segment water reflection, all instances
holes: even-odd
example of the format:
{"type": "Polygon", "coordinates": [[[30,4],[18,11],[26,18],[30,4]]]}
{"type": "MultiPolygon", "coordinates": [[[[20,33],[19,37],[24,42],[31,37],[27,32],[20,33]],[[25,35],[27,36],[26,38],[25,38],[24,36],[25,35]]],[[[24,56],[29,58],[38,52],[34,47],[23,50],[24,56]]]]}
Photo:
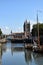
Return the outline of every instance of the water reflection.
{"type": "Polygon", "coordinates": [[[26,63],[30,65],[30,61],[32,61],[31,52],[31,51],[25,49],[25,59],[26,63]]]}
{"type": "Polygon", "coordinates": [[[21,47],[18,43],[17,45],[18,45],[20,46],[16,46],[16,44],[7,43],[8,44],[2,44],[0,47],[0,65],[43,65],[43,54],[41,54],[33,53],[33,52],[28,50],[24,48],[24,44],[21,45],[21,47]]]}
{"type": "Polygon", "coordinates": [[[43,54],[33,53],[34,60],[36,65],[43,65],[43,54]]]}
{"type": "Polygon", "coordinates": [[[13,53],[20,53],[24,52],[24,48],[23,45],[19,44],[11,44],[11,52],[13,56],[13,53]]]}

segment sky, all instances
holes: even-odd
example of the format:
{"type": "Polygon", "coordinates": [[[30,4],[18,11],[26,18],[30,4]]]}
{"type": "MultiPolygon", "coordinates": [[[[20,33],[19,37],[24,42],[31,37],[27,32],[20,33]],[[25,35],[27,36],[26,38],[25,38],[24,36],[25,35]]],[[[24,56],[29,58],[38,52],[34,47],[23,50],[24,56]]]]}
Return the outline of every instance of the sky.
{"type": "Polygon", "coordinates": [[[5,34],[9,34],[11,31],[12,29],[12,32],[23,32],[23,25],[26,19],[27,19],[29,23],[30,20],[31,27],[32,29],[32,25],[35,23],[38,23],[36,21],[37,15],[36,17],[38,11],[38,16],[40,24],[41,23],[43,23],[43,0],[0,0],[0,27],[4,35],[5,34]]]}

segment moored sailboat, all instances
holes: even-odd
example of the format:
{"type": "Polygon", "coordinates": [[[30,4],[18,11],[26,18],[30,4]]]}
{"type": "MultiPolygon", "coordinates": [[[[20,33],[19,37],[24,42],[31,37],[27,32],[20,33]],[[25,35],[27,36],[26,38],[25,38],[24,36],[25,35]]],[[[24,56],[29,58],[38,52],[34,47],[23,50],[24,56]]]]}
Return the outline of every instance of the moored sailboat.
{"type": "Polygon", "coordinates": [[[38,45],[33,46],[33,51],[39,53],[43,53],[43,45],[39,45],[41,44],[39,34],[39,28],[38,17],[38,12],[37,14],[37,22],[38,30],[38,34],[37,43],[36,44],[38,45]]]}

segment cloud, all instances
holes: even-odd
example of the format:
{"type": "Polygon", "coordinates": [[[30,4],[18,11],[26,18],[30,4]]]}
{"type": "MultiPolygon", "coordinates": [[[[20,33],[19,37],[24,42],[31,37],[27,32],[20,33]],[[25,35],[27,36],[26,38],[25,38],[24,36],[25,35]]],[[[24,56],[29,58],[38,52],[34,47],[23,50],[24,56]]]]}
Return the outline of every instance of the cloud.
{"type": "Polygon", "coordinates": [[[5,34],[10,34],[11,30],[9,27],[5,26],[4,26],[2,27],[1,28],[1,29],[4,35],[5,34]]]}
{"type": "Polygon", "coordinates": [[[9,30],[9,27],[6,26],[5,29],[8,30],[9,30]]]}
{"type": "MultiPolygon", "coordinates": [[[[12,28],[11,26],[11,28],[7,26],[2,26],[0,27],[4,35],[5,34],[10,34],[12,29],[13,32],[23,32],[23,26],[21,25],[16,25],[16,26],[12,28]]],[[[30,31],[32,28],[33,24],[36,24],[37,22],[38,21],[31,20],[30,21],[30,31]]],[[[43,23],[42,21],[40,21],[38,22],[43,23]]],[[[29,23],[29,20],[28,21],[29,23]]]]}

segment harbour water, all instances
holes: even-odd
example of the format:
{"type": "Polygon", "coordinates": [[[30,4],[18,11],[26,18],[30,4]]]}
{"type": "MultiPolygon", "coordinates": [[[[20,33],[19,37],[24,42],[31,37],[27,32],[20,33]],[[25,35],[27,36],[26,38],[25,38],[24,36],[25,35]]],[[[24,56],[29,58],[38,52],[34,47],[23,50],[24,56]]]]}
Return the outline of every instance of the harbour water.
{"type": "Polygon", "coordinates": [[[8,42],[9,43],[3,44],[1,45],[0,50],[0,65],[43,65],[43,54],[38,54],[26,49],[25,50],[24,43],[23,44],[19,43],[14,43],[16,44],[12,43],[8,42]]]}

